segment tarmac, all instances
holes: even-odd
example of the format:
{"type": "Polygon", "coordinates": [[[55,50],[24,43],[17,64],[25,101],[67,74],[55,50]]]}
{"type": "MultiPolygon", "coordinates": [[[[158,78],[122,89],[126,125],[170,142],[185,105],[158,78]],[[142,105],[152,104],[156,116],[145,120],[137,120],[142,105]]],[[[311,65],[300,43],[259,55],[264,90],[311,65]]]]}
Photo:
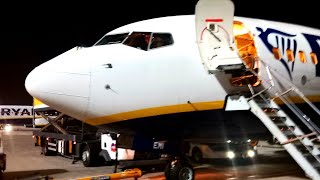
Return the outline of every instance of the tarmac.
{"type": "MultiPolygon", "coordinates": [[[[12,132],[8,133],[1,131],[2,139],[3,139],[4,151],[7,155],[7,169],[3,174],[2,179],[7,180],[24,179],[22,180],[41,178],[48,176],[56,180],[74,180],[83,177],[94,176],[113,173],[115,167],[113,166],[84,167],[81,161],[78,161],[73,164],[71,159],[57,155],[55,156],[47,156],[41,155],[40,147],[34,145],[31,129],[21,128],[20,127],[12,132]]],[[[251,164],[240,164],[214,160],[208,160],[203,164],[194,166],[196,174],[195,179],[198,180],[210,180],[214,179],[223,180],[241,179],[286,180],[304,180],[308,179],[302,170],[281,146],[272,146],[265,142],[260,142],[258,145],[258,158],[251,164]]],[[[163,171],[153,170],[153,172],[151,167],[150,170],[138,179],[145,180],[165,180],[163,171]]],[[[134,178],[126,178],[128,180],[134,178]]]]}

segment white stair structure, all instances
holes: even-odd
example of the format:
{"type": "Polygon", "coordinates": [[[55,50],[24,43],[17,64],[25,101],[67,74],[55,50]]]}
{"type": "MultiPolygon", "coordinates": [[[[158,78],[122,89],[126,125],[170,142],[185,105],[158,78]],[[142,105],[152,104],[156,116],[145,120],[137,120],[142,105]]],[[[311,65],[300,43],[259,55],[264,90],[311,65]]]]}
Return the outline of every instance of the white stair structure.
{"type": "MultiPolygon", "coordinates": [[[[284,87],[288,87],[288,89],[282,92],[276,92],[275,84],[272,80],[271,72],[269,78],[270,86],[263,90],[252,95],[251,97],[247,98],[250,109],[263,123],[278,141],[283,146],[296,162],[304,171],[309,178],[314,179],[320,179],[320,150],[316,143],[316,142],[320,140],[320,130],[318,126],[312,122],[312,120],[290,100],[290,93],[294,93],[313,109],[320,117],[320,111],[304,96],[302,92],[289,81],[285,81],[286,85],[282,84],[280,85],[284,87]],[[294,120],[289,117],[279,106],[274,100],[279,100],[291,110],[295,116],[294,120]],[[270,94],[277,95],[270,99],[270,94]]],[[[272,72],[272,74],[279,76],[276,72],[272,72]]],[[[269,72],[268,66],[265,66],[269,72]]]]}
{"type": "Polygon", "coordinates": [[[279,142],[306,173],[306,175],[313,179],[320,179],[320,173],[319,175],[320,165],[320,152],[317,146],[313,142],[315,137],[317,140],[318,133],[312,128],[310,128],[310,132],[307,134],[302,131],[279,106],[272,100],[256,97],[248,101],[252,111],[264,124],[279,142]]]}
{"type": "MultiPolygon", "coordinates": [[[[320,150],[318,144],[320,141],[320,129],[309,117],[290,100],[290,98],[295,92],[295,97],[300,97],[309,108],[315,111],[320,118],[320,110],[307,99],[299,89],[294,86],[290,81],[278,82],[274,83],[271,73],[278,76],[276,77],[282,77],[274,72],[270,73],[271,69],[269,69],[264,62],[259,60],[264,63],[270,79],[267,80],[263,80],[265,89],[261,90],[258,92],[254,92],[255,88],[251,87],[249,80],[247,85],[251,93],[250,95],[241,95],[234,101],[227,99],[226,110],[245,110],[249,109],[252,113],[256,115],[271,133],[274,137],[287,151],[296,162],[304,171],[307,176],[312,179],[320,180],[320,150]],[[286,106],[291,110],[293,115],[289,116],[285,111],[280,108],[286,106]],[[288,89],[278,93],[279,90],[285,87],[288,89]],[[282,88],[276,88],[276,84],[280,85],[282,88]],[[280,107],[276,102],[280,103],[284,105],[280,107]],[[243,99],[246,99],[247,103],[246,105],[243,99]]],[[[246,70],[257,76],[253,70],[246,70]]],[[[236,97],[240,95],[235,95],[236,97]]]]}
{"type": "MultiPolygon", "coordinates": [[[[304,171],[309,178],[319,180],[320,178],[320,149],[316,142],[320,142],[320,129],[309,117],[290,100],[290,96],[295,93],[295,97],[299,97],[320,117],[320,110],[309,101],[298,88],[295,87],[290,81],[278,82],[274,83],[271,73],[278,77],[281,76],[275,72],[272,72],[264,62],[260,60],[265,66],[270,79],[267,80],[263,80],[265,89],[259,91],[256,94],[248,81],[248,86],[252,95],[244,95],[238,100],[243,104],[243,98],[247,99],[247,105],[252,113],[256,115],[272,134],[275,138],[287,151],[296,162],[304,171]],[[294,115],[294,117],[288,115],[276,102],[276,101],[288,107],[294,115]],[[279,90],[285,87],[288,89],[278,93],[279,90]],[[276,88],[276,84],[280,85],[282,88],[276,88]]],[[[243,110],[243,105],[238,109],[235,107],[237,102],[227,101],[226,104],[231,102],[235,105],[226,105],[226,107],[234,107],[230,110],[243,110]]],[[[249,70],[251,73],[256,75],[254,71],[249,70]]]]}
{"type": "Polygon", "coordinates": [[[320,130],[307,115],[302,112],[289,98],[293,93],[307,104],[320,116],[320,110],[316,108],[290,80],[277,81],[273,82],[273,76],[278,78],[282,76],[268,67],[267,63],[260,59],[254,45],[254,37],[250,32],[242,33],[236,33],[233,28],[237,29],[246,30],[242,23],[233,21],[234,6],[231,0],[199,0],[196,7],[196,34],[199,51],[203,65],[210,75],[214,75],[229,95],[226,104],[225,110],[249,110],[258,117],[277,140],[281,144],[304,171],[309,178],[313,179],[320,180],[320,151],[316,144],[320,139],[320,130]],[[289,117],[280,107],[276,102],[279,102],[290,109],[296,117],[289,117]],[[259,64],[261,63],[265,68],[265,75],[269,78],[264,80],[257,74],[261,70],[259,64]],[[245,88],[247,93],[240,93],[236,95],[232,95],[234,91],[242,92],[245,88]],[[247,92],[250,92],[248,96],[247,92]]]}

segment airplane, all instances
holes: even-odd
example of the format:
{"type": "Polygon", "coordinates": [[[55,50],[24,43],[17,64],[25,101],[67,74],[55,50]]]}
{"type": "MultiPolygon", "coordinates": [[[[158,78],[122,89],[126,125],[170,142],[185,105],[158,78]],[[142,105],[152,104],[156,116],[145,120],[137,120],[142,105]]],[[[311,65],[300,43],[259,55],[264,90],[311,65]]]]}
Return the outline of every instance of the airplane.
{"type": "MultiPolygon", "coordinates": [[[[269,129],[255,115],[241,97],[249,98],[258,96],[271,89],[270,98],[278,98],[293,89],[303,93],[302,99],[317,106],[320,101],[320,65],[317,60],[320,55],[320,30],[300,25],[253,18],[234,16],[234,6],[230,0],[218,0],[214,1],[200,0],[196,6],[194,15],[182,15],[162,17],[144,20],[119,27],[107,33],[91,47],[75,47],[40,65],[30,72],[25,81],[25,86],[28,93],[54,109],[79,120],[106,130],[116,132],[129,137],[138,134],[150,138],[171,140],[176,143],[185,138],[223,138],[231,136],[245,136],[253,138],[262,138],[272,136],[269,129]]],[[[296,94],[291,103],[303,104],[296,94]]],[[[286,106],[279,101],[281,108],[286,106]]]]}
{"type": "Polygon", "coordinates": [[[34,116],[33,106],[23,105],[0,105],[0,119],[14,119],[29,118],[33,118],[34,116]]]}
{"type": "MultiPolygon", "coordinates": [[[[48,122],[48,121],[41,116],[40,113],[36,112],[35,109],[40,109],[48,108],[47,106],[42,104],[41,102],[36,99],[34,99],[33,105],[0,105],[0,118],[1,122],[6,122],[0,124],[4,124],[23,125],[27,126],[42,127],[49,123],[48,122]]],[[[55,116],[50,116],[53,117],[55,116]]]]}
{"type": "Polygon", "coordinates": [[[29,126],[33,124],[33,120],[34,118],[38,118],[42,117],[36,112],[34,112],[33,106],[29,105],[0,105],[0,128],[1,128],[5,127],[2,125],[6,124],[23,125],[29,126]]]}

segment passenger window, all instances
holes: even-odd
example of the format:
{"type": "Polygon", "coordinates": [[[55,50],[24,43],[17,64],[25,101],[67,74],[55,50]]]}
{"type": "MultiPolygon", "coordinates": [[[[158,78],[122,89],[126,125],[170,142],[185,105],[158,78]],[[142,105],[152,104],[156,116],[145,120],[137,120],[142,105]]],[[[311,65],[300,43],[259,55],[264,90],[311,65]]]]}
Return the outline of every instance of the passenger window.
{"type": "Polygon", "coordinates": [[[152,40],[150,47],[150,49],[152,49],[160,47],[167,46],[173,44],[173,39],[171,34],[167,33],[153,33],[152,40]]]}
{"type": "Polygon", "coordinates": [[[299,51],[299,54],[300,60],[302,63],[306,63],[307,61],[305,53],[303,51],[299,51]]]}
{"type": "Polygon", "coordinates": [[[149,32],[134,32],[129,35],[129,36],[125,41],[123,44],[139,49],[146,50],[148,49],[148,46],[150,41],[151,33],[149,32]]]}
{"type": "Polygon", "coordinates": [[[290,49],[288,49],[286,50],[288,61],[294,61],[294,55],[292,50],[290,49]]]}
{"type": "Polygon", "coordinates": [[[318,65],[318,62],[317,55],[313,52],[310,53],[310,54],[312,62],[312,63],[316,65],[317,63],[318,65]]]}
{"type": "Polygon", "coordinates": [[[281,55],[279,49],[274,47],[272,50],[272,51],[274,55],[275,59],[280,60],[281,59],[281,55]]]}

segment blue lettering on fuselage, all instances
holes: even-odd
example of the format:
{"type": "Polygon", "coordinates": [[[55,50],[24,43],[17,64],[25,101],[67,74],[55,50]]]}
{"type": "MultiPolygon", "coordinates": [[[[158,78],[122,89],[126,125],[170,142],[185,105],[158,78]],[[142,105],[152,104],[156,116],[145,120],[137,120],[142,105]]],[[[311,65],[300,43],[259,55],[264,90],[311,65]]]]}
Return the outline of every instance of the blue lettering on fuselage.
{"type": "MultiPolygon", "coordinates": [[[[259,27],[257,27],[257,30],[261,32],[259,35],[259,36],[262,41],[266,46],[269,51],[273,54],[272,49],[274,48],[272,44],[270,43],[268,39],[269,35],[270,35],[274,34],[275,36],[276,47],[284,53],[286,49],[293,49],[294,58],[297,50],[297,43],[295,39],[292,38],[296,36],[297,35],[294,35],[282,32],[274,29],[268,28],[264,31],[259,27]],[[284,42],[287,41],[287,43],[284,42]]],[[[291,72],[293,71],[294,67],[294,60],[291,65],[291,69],[290,69],[288,60],[287,62],[281,57],[280,61],[285,67],[291,80],[292,80],[292,76],[291,72]]]]}
{"type": "MultiPolygon", "coordinates": [[[[312,50],[312,52],[314,52],[319,59],[320,56],[320,47],[317,41],[320,40],[320,36],[318,36],[302,33],[307,40],[312,50]]],[[[320,64],[318,64],[320,63],[316,64],[316,77],[320,77],[320,64]]]]}
{"type": "MultiPolygon", "coordinates": [[[[272,50],[274,47],[269,41],[270,41],[270,35],[274,35],[275,40],[276,44],[275,46],[277,48],[282,51],[282,54],[285,54],[286,49],[291,49],[295,58],[296,57],[297,49],[297,42],[295,38],[298,35],[292,34],[291,34],[277,30],[276,29],[268,28],[264,31],[260,27],[256,27],[256,29],[261,33],[258,35],[269,51],[273,54],[272,50]]],[[[320,36],[318,36],[302,33],[302,34],[306,39],[311,48],[312,52],[314,52],[318,58],[319,56],[320,58],[320,47],[318,41],[317,43],[318,39],[320,42],[320,36]]],[[[281,57],[280,61],[284,66],[286,69],[291,80],[292,80],[292,73],[294,69],[294,63],[295,61],[290,62],[289,60],[285,61],[284,57],[285,56],[281,57]]],[[[315,65],[316,67],[315,77],[320,77],[320,65],[319,63],[315,65]]]]}

